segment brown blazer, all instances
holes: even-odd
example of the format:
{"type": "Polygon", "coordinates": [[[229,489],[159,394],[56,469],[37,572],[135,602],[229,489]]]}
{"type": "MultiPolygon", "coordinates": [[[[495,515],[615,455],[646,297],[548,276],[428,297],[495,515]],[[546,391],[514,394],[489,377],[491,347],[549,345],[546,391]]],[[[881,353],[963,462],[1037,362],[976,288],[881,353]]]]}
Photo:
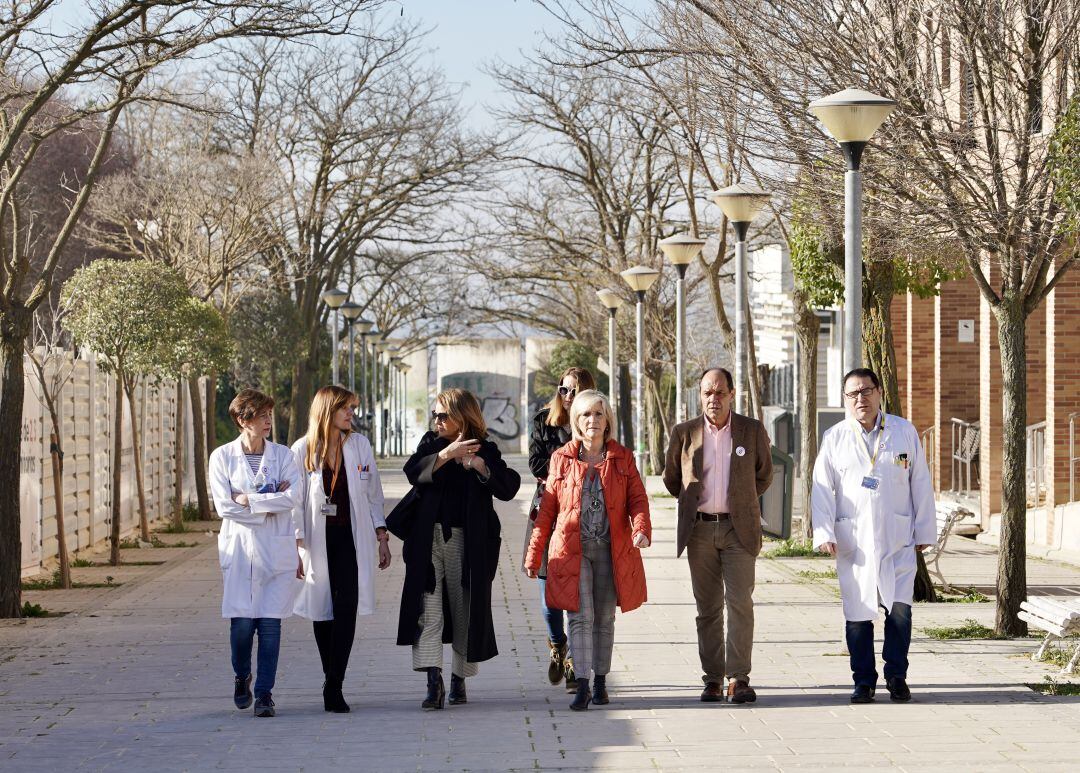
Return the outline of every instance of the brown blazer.
{"type": "MultiPolygon", "coordinates": [[[[729,511],[737,537],[746,551],[755,556],[760,552],[762,542],[761,515],[758,498],[767,490],[772,480],[772,460],[770,443],[766,430],[759,421],[732,412],[730,416],[732,440],[732,450],[728,492],[729,511]],[[737,454],[738,447],[746,450],[742,457],[737,454]]],[[[672,430],[663,475],[664,485],[672,496],[678,496],[677,555],[681,556],[690,537],[702,492],[704,415],[676,425],[672,430]]]]}

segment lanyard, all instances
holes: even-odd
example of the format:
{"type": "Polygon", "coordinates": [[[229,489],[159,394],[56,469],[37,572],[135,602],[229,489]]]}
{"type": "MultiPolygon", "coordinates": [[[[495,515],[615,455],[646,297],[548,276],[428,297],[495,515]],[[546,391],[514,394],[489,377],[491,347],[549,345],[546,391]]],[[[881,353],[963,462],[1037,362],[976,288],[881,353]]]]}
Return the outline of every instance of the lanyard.
{"type": "Polygon", "coordinates": [[[866,445],[862,438],[862,427],[857,420],[852,418],[851,421],[858,434],[857,433],[856,439],[860,446],[870,457],[870,471],[873,472],[880,451],[884,444],[885,415],[883,412],[879,414],[880,418],[880,424],[877,439],[872,456],[866,449],[866,445]]]}
{"type": "Polygon", "coordinates": [[[342,438],[339,442],[339,446],[337,455],[336,464],[333,473],[329,492],[325,492],[325,483],[324,486],[324,492],[326,495],[325,499],[328,503],[336,487],[336,485],[343,462],[343,445],[344,439],[342,438]]]}

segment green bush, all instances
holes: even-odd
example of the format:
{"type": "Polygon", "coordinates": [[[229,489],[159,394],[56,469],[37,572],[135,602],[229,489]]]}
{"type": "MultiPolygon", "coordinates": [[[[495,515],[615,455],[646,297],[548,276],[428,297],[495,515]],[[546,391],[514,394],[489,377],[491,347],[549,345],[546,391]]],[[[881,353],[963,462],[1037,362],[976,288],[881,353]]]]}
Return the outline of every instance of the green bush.
{"type": "Polygon", "coordinates": [[[32,604],[28,601],[23,603],[21,610],[21,616],[25,618],[44,617],[50,616],[50,613],[38,604],[32,604]]]}
{"type": "Polygon", "coordinates": [[[978,639],[998,639],[1007,638],[996,634],[992,629],[985,626],[973,619],[964,619],[959,626],[951,627],[927,627],[923,629],[924,633],[932,638],[940,640],[978,639]]]}
{"type": "Polygon", "coordinates": [[[811,542],[806,540],[792,538],[778,542],[777,547],[765,554],[765,558],[784,558],[793,557],[816,558],[832,558],[827,554],[819,552],[814,549],[811,542]]]}

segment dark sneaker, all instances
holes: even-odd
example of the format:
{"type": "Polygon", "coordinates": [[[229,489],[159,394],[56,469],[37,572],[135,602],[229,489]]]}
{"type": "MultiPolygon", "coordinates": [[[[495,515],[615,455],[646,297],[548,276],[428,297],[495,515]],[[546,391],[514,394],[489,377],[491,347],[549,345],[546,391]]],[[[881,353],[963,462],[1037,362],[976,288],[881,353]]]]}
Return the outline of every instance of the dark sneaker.
{"type": "Polygon", "coordinates": [[[254,716],[259,718],[272,717],[276,716],[275,707],[271,694],[268,693],[257,698],[255,702],[254,711],[254,716]]]}
{"type": "Polygon", "coordinates": [[[851,704],[865,704],[873,702],[875,693],[875,688],[869,685],[863,684],[855,686],[850,698],[851,704]]]}
{"type": "Polygon", "coordinates": [[[904,678],[897,677],[886,680],[886,685],[892,701],[897,702],[909,702],[911,699],[911,692],[904,678]]]}
{"type": "Polygon", "coordinates": [[[250,674],[245,678],[235,677],[234,682],[234,704],[239,709],[245,709],[251,706],[253,698],[251,688],[252,676],[250,674]]]}

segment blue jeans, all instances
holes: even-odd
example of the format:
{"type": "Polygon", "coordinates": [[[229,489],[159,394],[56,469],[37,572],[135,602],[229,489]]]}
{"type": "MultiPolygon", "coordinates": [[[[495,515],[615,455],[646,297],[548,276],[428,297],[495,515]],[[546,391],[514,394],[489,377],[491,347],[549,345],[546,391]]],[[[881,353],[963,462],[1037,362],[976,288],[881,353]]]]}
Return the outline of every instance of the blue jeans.
{"type": "Polygon", "coordinates": [[[254,636],[257,630],[259,640],[257,670],[253,691],[256,698],[271,694],[274,685],[278,661],[281,635],[281,620],[274,618],[231,618],[230,638],[232,666],[236,676],[243,679],[251,674],[251,661],[254,636]]]}
{"type": "MultiPolygon", "coordinates": [[[[890,610],[886,611],[883,643],[884,675],[886,679],[907,677],[908,657],[912,628],[912,606],[896,601],[890,610]]],[[[846,636],[854,684],[876,686],[878,675],[875,664],[873,621],[846,621],[846,636]]]]}
{"type": "Polygon", "coordinates": [[[542,613],[547,626],[550,640],[554,645],[561,645],[567,641],[563,610],[548,607],[546,600],[546,578],[540,577],[538,580],[542,613]]]}

